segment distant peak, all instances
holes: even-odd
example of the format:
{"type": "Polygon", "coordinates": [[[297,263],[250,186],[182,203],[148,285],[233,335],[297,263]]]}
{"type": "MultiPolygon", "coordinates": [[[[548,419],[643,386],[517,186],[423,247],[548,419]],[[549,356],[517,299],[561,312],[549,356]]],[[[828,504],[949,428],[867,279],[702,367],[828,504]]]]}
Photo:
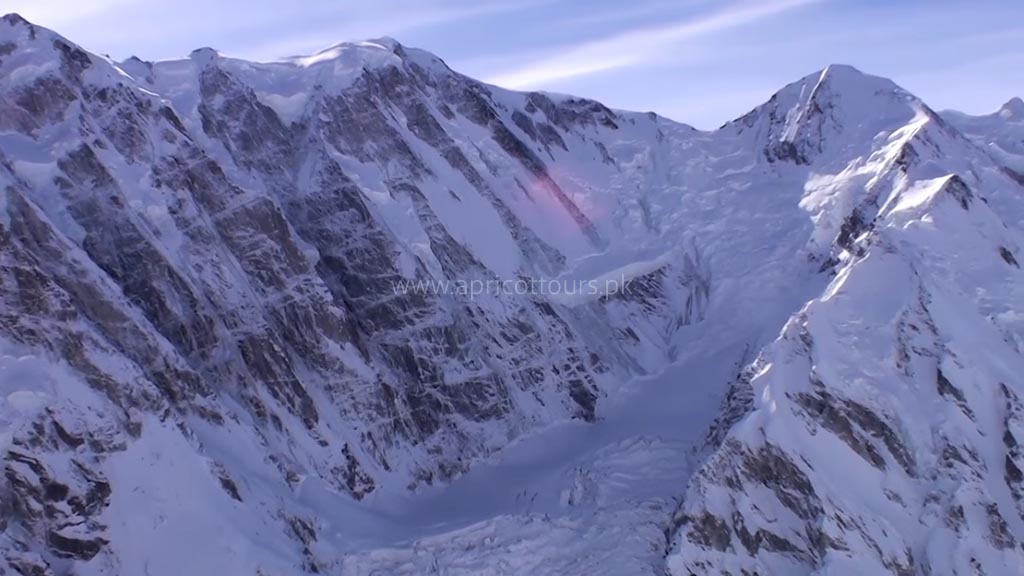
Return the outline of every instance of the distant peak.
{"type": "Polygon", "coordinates": [[[9,13],[4,15],[2,20],[12,26],[18,25],[22,25],[31,26],[29,22],[17,13],[9,13]]]}
{"type": "Polygon", "coordinates": [[[397,40],[389,36],[381,36],[381,37],[369,39],[365,40],[364,43],[377,44],[392,50],[402,47],[401,43],[397,40]]]}
{"type": "Polygon", "coordinates": [[[825,68],[816,76],[812,74],[801,81],[791,85],[789,89],[802,93],[806,85],[812,87],[808,97],[803,102],[808,105],[812,103],[821,108],[827,107],[839,99],[847,100],[849,104],[886,93],[900,95],[901,100],[911,96],[889,79],[864,73],[852,66],[843,64],[831,64],[825,68]]]}
{"type": "Polygon", "coordinates": [[[820,72],[817,83],[828,83],[841,90],[857,86],[872,86],[876,88],[896,88],[895,84],[887,78],[872,75],[865,73],[853,66],[845,64],[831,64],[820,72]]]}
{"type": "Polygon", "coordinates": [[[413,48],[408,48],[392,37],[385,36],[363,40],[342,42],[308,55],[297,55],[277,60],[305,67],[312,66],[328,62],[342,63],[346,66],[358,68],[367,67],[401,66],[405,63],[413,62],[426,68],[431,68],[443,63],[440,59],[426,51],[413,48]]]}
{"type": "Polygon", "coordinates": [[[1024,119],[1024,101],[1019,97],[1013,97],[1001,106],[998,112],[999,115],[1005,118],[1024,119]]]}
{"type": "Polygon", "coordinates": [[[37,33],[37,27],[33,24],[18,14],[16,13],[8,13],[2,17],[3,21],[11,28],[23,27],[28,33],[29,37],[34,39],[37,33]]]}
{"type": "Polygon", "coordinates": [[[851,65],[837,63],[833,63],[824,68],[821,73],[822,77],[865,77],[866,75],[858,69],[851,65]]]}
{"type": "Polygon", "coordinates": [[[6,26],[0,26],[0,43],[12,38],[17,44],[23,41],[35,41],[40,40],[53,43],[55,48],[65,52],[67,56],[72,55],[80,60],[89,58],[87,54],[76,44],[68,40],[52,30],[32,23],[16,13],[9,13],[1,17],[6,26]]]}
{"type": "Polygon", "coordinates": [[[189,55],[189,58],[199,64],[204,65],[220,58],[220,54],[214,49],[210,47],[202,47],[192,51],[189,55]]]}
{"type": "Polygon", "coordinates": [[[149,82],[153,81],[151,75],[153,67],[153,63],[145,61],[138,57],[133,55],[117,65],[124,71],[134,77],[143,79],[149,82]]]}
{"type": "Polygon", "coordinates": [[[404,54],[404,49],[402,44],[393,38],[386,36],[376,38],[354,41],[347,41],[336,44],[318,51],[310,55],[301,55],[293,58],[305,59],[336,55],[345,50],[380,50],[397,55],[404,54]]]}

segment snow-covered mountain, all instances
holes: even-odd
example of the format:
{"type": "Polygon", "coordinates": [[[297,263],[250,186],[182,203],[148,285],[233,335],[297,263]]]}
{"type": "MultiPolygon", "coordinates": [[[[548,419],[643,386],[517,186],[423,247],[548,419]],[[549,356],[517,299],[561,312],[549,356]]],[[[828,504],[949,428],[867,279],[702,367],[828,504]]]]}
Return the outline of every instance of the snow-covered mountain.
{"type": "MultiPolygon", "coordinates": [[[[814,93],[835,94],[840,79],[825,71],[806,100],[788,113],[800,119],[827,117],[846,124],[837,131],[855,134],[869,117],[884,117],[895,130],[870,125],[858,150],[830,165],[797,153],[813,167],[804,202],[846,191],[850,207],[835,239],[834,276],[821,294],[803,306],[733,384],[726,408],[710,434],[709,457],[692,478],[677,515],[679,546],[668,559],[673,574],[1016,574],[1024,570],[1024,500],[1021,453],[1021,391],[1024,289],[1019,262],[1024,217],[1023,190],[1014,173],[913,97],[882,81],[849,77],[861,88],[843,87],[841,98],[817,103],[814,93]],[[858,89],[857,106],[874,112],[857,118],[842,100],[858,89]]],[[[770,105],[754,112],[754,122],[774,116],[770,105]]],[[[845,139],[837,136],[812,150],[819,153],[845,139]]],[[[799,84],[785,88],[779,95],[807,90],[799,84]]]]}
{"type": "Polygon", "coordinates": [[[110,61],[10,14],[0,22],[0,410],[5,472],[1,571],[25,574],[765,574],[1006,574],[1024,571],[1024,382],[1023,257],[1024,133],[1019,99],[987,118],[937,112],[889,81],[836,65],[789,85],[751,113],[712,132],[574,97],[508,91],[459,75],[434,56],[387,39],[339,45],[310,56],[263,64],[232,59],[205,47],[176,62],[110,61]]]}

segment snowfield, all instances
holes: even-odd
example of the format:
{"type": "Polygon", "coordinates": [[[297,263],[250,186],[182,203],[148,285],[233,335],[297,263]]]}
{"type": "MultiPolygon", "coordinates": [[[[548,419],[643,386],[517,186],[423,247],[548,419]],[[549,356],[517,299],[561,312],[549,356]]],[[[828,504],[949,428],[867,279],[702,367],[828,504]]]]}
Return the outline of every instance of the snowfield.
{"type": "Polygon", "coordinates": [[[836,64],[785,86],[766,103],[715,131],[701,131],[658,116],[617,110],[577,97],[509,91],[461,76],[432,55],[387,38],[337,45],[316,54],[268,63],[242,61],[203,47],[182,60],[112,62],[11,14],[0,23],[0,437],[5,448],[0,573],[44,575],[481,575],[998,575],[1024,572],[1024,190],[1024,103],[1015,98],[991,116],[938,113],[891,81],[836,64]],[[430,282],[603,281],[631,279],[629,293],[578,295],[489,293],[472,296],[393,288],[430,282]]]}

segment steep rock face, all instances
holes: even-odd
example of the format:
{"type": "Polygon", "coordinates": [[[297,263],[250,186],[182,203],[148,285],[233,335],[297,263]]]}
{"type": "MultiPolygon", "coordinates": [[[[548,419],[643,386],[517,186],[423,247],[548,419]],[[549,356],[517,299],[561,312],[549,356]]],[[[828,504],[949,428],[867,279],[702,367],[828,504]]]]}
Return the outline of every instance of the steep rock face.
{"type": "Polygon", "coordinates": [[[578,308],[506,290],[467,295],[437,291],[428,282],[495,283],[558,274],[569,255],[605,245],[599,231],[552,175],[542,149],[567,149],[565,132],[597,126],[614,131],[614,113],[588,101],[555,102],[540,94],[523,96],[522,111],[493,100],[487,88],[389,40],[342,48],[319,65],[295,63],[257,70],[203,48],[184,61],[151,64],[133,60],[118,66],[14,15],[3,19],[0,95],[3,273],[3,335],[10,360],[54,361],[97,407],[78,419],[81,430],[69,433],[60,394],[45,396],[58,410],[18,416],[8,457],[9,563],[22,571],[62,572],[83,561],[98,572],[132,570],[154,550],[131,552],[131,520],[124,494],[154,490],[125,467],[137,450],[167,450],[202,468],[200,485],[228,508],[244,505],[263,531],[285,533],[297,552],[280,556],[315,570],[316,522],[302,520],[306,508],[281,496],[310,478],[355,499],[447,480],[525,431],[560,419],[597,419],[602,382],[611,383],[641,369],[618,340],[605,338],[603,304],[595,298],[578,308]],[[302,83],[302,108],[288,116],[265,83],[302,83]],[[232,437],[249,461],[217,448],[232,437]],[[85,441],[97,426],[108,439],[102,445],[85,441]],[[499,236],[493,247],[480,242],[481,234],[499,236]],[[104,514],[121,519],[118,527],[101,520],[104,514]]]}

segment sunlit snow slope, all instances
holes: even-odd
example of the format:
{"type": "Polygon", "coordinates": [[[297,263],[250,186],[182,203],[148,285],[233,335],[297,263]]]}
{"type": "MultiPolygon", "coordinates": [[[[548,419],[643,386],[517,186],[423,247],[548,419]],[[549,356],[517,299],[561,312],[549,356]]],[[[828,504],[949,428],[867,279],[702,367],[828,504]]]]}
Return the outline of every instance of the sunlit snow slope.
{"type": "Polygon", "coordinates": [[[1,570],[24,574],[707,574],[1009,574],[1021,571],[1024,530],[1024,407],[1021,251],[1024,218],[1020,100],[987,117],[938,114],[891,82],[836,65],[786,86],[761,107],[712,133],[652,115],[617,111],[581,98],[507,91],[461,76],[434,56],[387,39],[337,45],[314,55],[264,64],[232,59],[204,47],[181,61],[112,63],[12,14],[0,21],[0,420],[5,471],[1,570]],[[471,295],[412,289],[430,283],[533,281],[562,289],[471,295]],[[564,293],[590,280],[630,281],[628,293],[564,293]]]}

